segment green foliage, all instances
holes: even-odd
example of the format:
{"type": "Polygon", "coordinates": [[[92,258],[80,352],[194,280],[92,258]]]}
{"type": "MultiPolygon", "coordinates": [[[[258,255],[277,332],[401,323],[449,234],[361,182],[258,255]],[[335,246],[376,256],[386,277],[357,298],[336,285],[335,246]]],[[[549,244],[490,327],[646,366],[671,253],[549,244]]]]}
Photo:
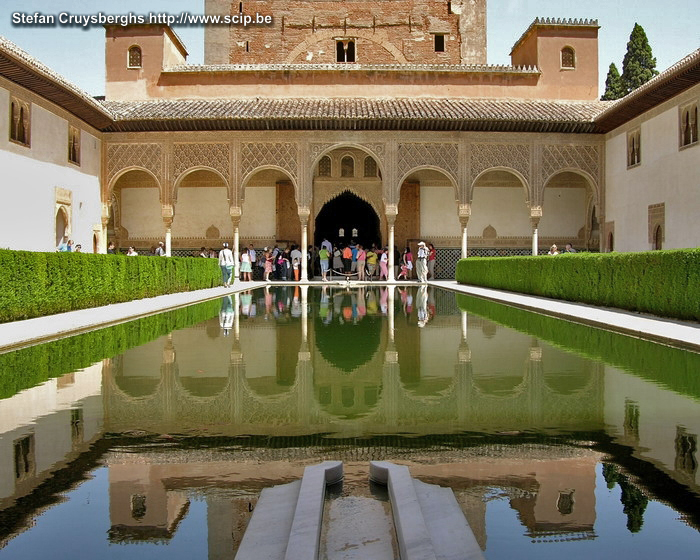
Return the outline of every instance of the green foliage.
{"type": "Polygon", "coordinates": [[[143,318],[129,322],[40,345],[30,347],[0,355],[0,399],[10,397],[19,391],[32,387],[49,379],[84,368],[103,359],[112,357],[132,347],[147,343],[174,330],[200,323],[218,315],[221,303],[219,299],[192,306],[143,318]]]}
{"type": "Polygon", "coordinates": [[[639,24],[635,23],[634,27],[631,33],[623,61],[621,80],[624,87],[628,93],[636,89],[658,74],[656,67],[656,59],[653,55],[645,31],[639,24]]]}
{"type": "Polygon", "coordinates": [[[0,323],[87,308],[165,294],[213,287],[219,284],[219,267],[214,259],[136,257],[128,257],[121,255],[100,255],[62,252],[58,253],[43,253],[0,249],[0,323]]]}
{"type": "Polygon", "coordinates": [[[601,100],[614,100],[619,99],[625,96],[627,92],[623,84],[618,70],[615,64],[611,62],[606,80],[606,88],[601,100]]]}
{"type": "Polygon", "coordinates": [[[700,401],[700,354],[657,344],[653,342],[589,327],[585,325],[550,317],[463,294],[457,294],[457,303],[460,309],[546,341],[554,345],[592,359],[601,361],[673,391],[700,401]]]}
{"type": "Polygon", "coordinates": [[[679,319],[700,321],[700,249],[685,249],[629,253],[588,253],[564,254],[553,257],[546,256],[502,257],[471,257],[458,261],[455,278],[462,283],[608,307],[612,307],[679,319]]]}

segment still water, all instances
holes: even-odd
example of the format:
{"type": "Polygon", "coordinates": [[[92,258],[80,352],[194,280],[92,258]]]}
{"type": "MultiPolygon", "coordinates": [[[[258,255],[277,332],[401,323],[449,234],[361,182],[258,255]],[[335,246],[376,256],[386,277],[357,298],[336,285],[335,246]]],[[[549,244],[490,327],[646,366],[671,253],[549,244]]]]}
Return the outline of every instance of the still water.
{"type": "MultiPolygon", "coordinates": [[[[0,558],[233,558],[261,489],[300,478],[305,467],[330,458],[345,462],[344,486],[329,495],[327,508],[339,518],[356,504],[375,502],[379,517],[389,509],[384,496],[368,489],[368,461],[387,460],[408,465],[414,478],[452,488],[487,559],[695,558],[700,545],[700,502],[697,439],[700,428],[700,355],[585,327],[434,288],[369,288],[273,286],[0,356],[0,558]]],[[[323,544],[323,559],[353,558],[323,544]]],[[[342,521],[323,530],[329,543],[342,521]]]]}

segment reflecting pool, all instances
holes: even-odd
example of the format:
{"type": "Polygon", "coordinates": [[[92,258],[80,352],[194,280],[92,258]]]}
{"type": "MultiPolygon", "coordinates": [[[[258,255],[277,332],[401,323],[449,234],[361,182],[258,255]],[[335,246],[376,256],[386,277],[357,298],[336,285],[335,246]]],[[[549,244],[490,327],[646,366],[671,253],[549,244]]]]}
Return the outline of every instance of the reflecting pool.
{"type": "Polygon", "coordinates": [[[700,485],[697,444],[700,427],[700,355],[555,319],[431,287],[271,286],[0,356],[0,558],[58,558],[233,558],[262,488],[299,479],[305,467],[332,458],[345,462],[344,486],[329,493],[321,556],[328,560],[358,557],[327,544],[342,527],[343,512],[362,507],[380,520],[390,509],[384,496],[368,487],[369,460],[387,460],[408,465],[414,478],[452,488],[487,559],[621,558],[696,557],[700,541],[700,485]]]}

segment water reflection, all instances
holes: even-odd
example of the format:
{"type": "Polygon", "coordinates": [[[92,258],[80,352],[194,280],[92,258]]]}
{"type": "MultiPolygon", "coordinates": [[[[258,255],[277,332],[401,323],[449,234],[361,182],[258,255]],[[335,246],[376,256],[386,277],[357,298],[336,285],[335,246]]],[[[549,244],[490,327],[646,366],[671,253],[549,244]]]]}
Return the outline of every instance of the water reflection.
{"type": "MultiPolygon", "coordinates": [[[[604,504],[618,513],[627,532],[660,531],[656,521],[646,519],[650,498],[671,504],[692,527],[700,525],[697,435],[700,429],[700,381],[686,372],[698,372],[698,356],[635,341],[628,358],[590,359],[583,354],[599,352],[605,345],[596,339],[590,350],[563,350],[560,338],[570,336],[582,345],[586,335],[559,321],[550,325],[533,315],[470,302],[461,311],[450,294],[425,287],[396,290],[382,286],[361,288],[273,286],[220,300],[207,320],[165,334],[77,372],[64,375],[0,401],[0,510],[1,544],[19,542],[15,535],[31,525],[33,517],[59,499],[53,490],[69,491],[104,462],[109,469],[101,490],[109,507],[109,542],[171,542],[204,499],[211,558],[236,548],[260,488],[298,477],[306,465],[324,458],[342,459],[361,471],[370,459],[402,459],[411,465],[412,476],[453,488],[483,549],[493,547],[499,529],[489,528],[489,512],[505,503],[524,536],[535,542],[569,539],[573,542],[602,538],[595,525],[604,504]]],[[[608,333],[615,350],[632,343],[608,333]]]]}

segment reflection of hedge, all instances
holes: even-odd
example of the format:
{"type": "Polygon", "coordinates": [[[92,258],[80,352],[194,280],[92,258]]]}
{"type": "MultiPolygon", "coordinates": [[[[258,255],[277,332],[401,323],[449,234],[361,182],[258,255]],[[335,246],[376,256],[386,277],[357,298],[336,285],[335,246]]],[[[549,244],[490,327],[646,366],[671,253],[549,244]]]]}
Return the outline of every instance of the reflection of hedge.
{"type": "Polygon", "coordinates": [[[457,302],[460,309],[482,316],[505,326],[537,337],[564,348],[620,368],[635,375],[670,389],[700,400],[700,354],[689,352],[583,325],[542,315],[501,304],[462,294],[457,294],[457,302]]]}
{"type": "Polygon", "coordinates": [[[7,398],[24,389],[32,387],[49,379],[84,368],[103,359],[112,357],[132,347],[146,343],[172,331],[205,321],[217,315],[221,304],[218,299],[204,303],[152,316],[40,345],[34,346],[8,353],[0,354],[0,398],[7,398]]]}
{"type": "Polygon", "coordinates": [[[70,253],[50,253],[4,250],[0,250],[0,322],[6,322],[171,293],[212,287],[220,283],[218,262],[213,259],[140,257],[70,253]]]}
{"type": "Polygon", "coordinates": [[[557,256],[488,258],[472,257],[458,261],[455,278],[461,283],[573,301],[650,313],[682,319],[700,320],[700,249],[597,254],[590,253],[566,254],[557,256]]]}

